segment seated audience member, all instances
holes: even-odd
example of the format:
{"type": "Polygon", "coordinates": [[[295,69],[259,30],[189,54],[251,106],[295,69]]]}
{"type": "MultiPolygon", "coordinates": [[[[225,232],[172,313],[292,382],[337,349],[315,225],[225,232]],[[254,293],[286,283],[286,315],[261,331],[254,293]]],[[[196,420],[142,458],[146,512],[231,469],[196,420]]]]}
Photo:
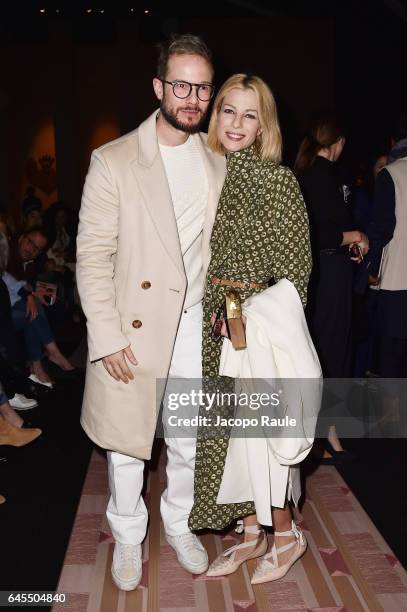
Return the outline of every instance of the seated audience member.
{"type": "Polygon", "coordinates": [[[43,221],[42,216],[42,203],[40,199],[35,196],[35,189],[32,187],[27,187],[26,195],[22,203],[22,210],[23,230],[26,231],[34,227],[41,226],[43,221]]]}
{"type": "MultiPolygon", "coordinates": [[[[21,418],[21,424],[15,425],[11,422],[15,417],[19,418],[10,407],[8,402],[7,397],[4,393],[0,381],[0,446],[7,445],[18,447],[25,446],[40,436],[42,432],[41,429],[35,428],[23,428],[23,423],[21,418]]],[[[6,500],[4,496],[0,495],[0,504],[4,503],[6,500]]]]}
{"type": "Polygon", "coordinates": [[[4,234],[0,233],[0,379],[5,382],[5,391],[9,399],[10,404],[13,408],[22,409],[29,409],[38,406],[36,399],[30,399],[24,395],[27,391],[30,396],[33,390],[27,379],[22,372],[18,369],[17,361],[17,339],[13,323],[9,291],[3,279],[7,265],[8,255],[8,242],[4,234]]]}
{"type": "Polygon", "coordinates": [[[6,236],[7,240],[10,240],[12,235],[12,231],[10,227],[10,222],[9,217],[6,213],[2,212],[0,212],[0,233],[2,233],[6,236]]]}
{"type": "Polygon", "coordinates": [[[50,361],[66,372],[74,371],[73,367],[60,351],[55,341],[54,336],[41,304],[46,304],[44,292],[34,291],[35,284],[34,269],[35,260],[46,247],[46,238],[40,229],[35,228],[22,235],[16,244],[14,251],[14,259],[10,258],[7,272],[3,274],[3,280],[7,286],[10,298],[13,323],[17,331],[23,330],[28,360],[31,372],[30,379],[39,384],[52,388],[52,381],[42,365],[43,349],[44,347],[50,361]]]}
{"type": "Polygon", "coordinates": [[[42,226],[43,221],[42,216],[42,211],[37,208],[28,208],[26,212],[23,217],[23,230],[26,231],[34,227],[38,227],[42,226]]]}
{"type": "Polygon", "coordinates": [[[56,202],[47,209],[44,218],[44,229],[47,235],[49,247],[47,251],[48,261],[46,267],[46,273],[42,275],[42,279],[48,282],[56,284],[58,288],[58,303],[47,314],[52,314],[51,323],[55,329],[63,328],[69,316],[75,309],[75,289],[74,274],[76,254],[76,233],[72,217],[72,211],[63,202],[56,202]]]}
{"type": "Polygon", "coordinates": [[[38,428],[25,428],[23,420],[13,410],[10,406],[7,397],[4,392],[1,381],[0,382],[0,445],[22,446],[41,436],[42,430],[38,428]]]}
{"type": "Polygon", "coordinates": [[[55,202],[46,212],[44,216],[44,228],[47,234],[49,247],[47,254],[49,258],[54,260],[57,265],[64,266],[64,264],[75,260],[75,234],[70,221],[70,211],[68,207],[61,202],[55,202]]]}
{"type": "Polygon", "coordinates": [[[42,200],[35,195],[35,187],[29,185],[26,190],[25,196],[22,202],[21,207],[22,216],[25,217],[29,210],[36,209],[40,211],[42,210],[42,200]]]}

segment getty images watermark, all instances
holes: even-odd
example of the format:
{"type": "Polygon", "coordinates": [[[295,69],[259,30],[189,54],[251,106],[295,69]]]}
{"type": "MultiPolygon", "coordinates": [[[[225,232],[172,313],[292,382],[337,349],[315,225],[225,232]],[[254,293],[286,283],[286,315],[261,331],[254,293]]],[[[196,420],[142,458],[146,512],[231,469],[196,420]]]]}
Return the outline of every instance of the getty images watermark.
{"type": "Polygon", "coordinates": [[[218,407],[241,410],[239,412],[250,410],[257,411],[262,408],[272,407],[276,408],[280,406],[282,390],[270,393],[218,392],[206,392],[201,389],[197,390],[192,389],[188,392],[170,392],[166,397],[166,406],[169,411],[177,411],[184,408],[190,408],[201,409],[201,413],[187,416],[180,416],[176,414],[168,414],[166,420],[168,427],[239,427],[243,429],[250,427],[297,427],[297,419],[288,415],[277,417],[266,414],[251,417],[243,416],[225,416],[219,413],[211,414],[218,407]],[[207,414],[202,414],[203,410],[207,414]]]}
{"type": "Polygon", "coordinates": [[[305,436],[326,437],[329,428],[334,423],[341,438],[407,438],[407,379],[384,379],[375,377],[352,379],[229,379],[221,377],[201,379],[163,379],[156,381],[157,412],[162,408],[162,418],[158,419],[157,437],[192,437],[197,435],[198,430],[207,430],[209,435],[222,437],[226,429],[231,429],[231,437],[301,437],[305,436]]]}

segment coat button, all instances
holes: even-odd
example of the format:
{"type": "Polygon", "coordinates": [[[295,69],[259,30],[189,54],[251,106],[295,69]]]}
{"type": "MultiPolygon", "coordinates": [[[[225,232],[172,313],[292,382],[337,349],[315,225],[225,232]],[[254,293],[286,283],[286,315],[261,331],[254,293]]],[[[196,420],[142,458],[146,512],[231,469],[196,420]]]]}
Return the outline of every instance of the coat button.
{"type": "Polygon", "coordinates": [[[141,284],[141,288],[145,290],[150,288],[151,286],[151,282],[149,281],[143,281],[141,284]]]}
{"type": "Polygon", "coordinates": [[[137,329],[141,327],[142,326],[142,322],[139,320],[134,320],[132,323],[132,327],[137,329]]]}

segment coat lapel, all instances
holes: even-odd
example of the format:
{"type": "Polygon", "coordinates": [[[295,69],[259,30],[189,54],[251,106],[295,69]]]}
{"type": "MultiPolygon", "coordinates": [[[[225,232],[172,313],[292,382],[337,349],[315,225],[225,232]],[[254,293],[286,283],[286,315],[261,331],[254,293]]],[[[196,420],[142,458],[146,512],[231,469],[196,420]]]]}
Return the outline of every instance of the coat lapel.
{"type": "Polygon", "coordinates": [[[149,214],[166,251],[183,278],[185,277],[185,273],[174,210],[169,187],[164,167],[159,150],[156,131],[156,122],[157,110],[138,128],[138,156],[130,163],[142,194],[145,206],[149,214]]]}

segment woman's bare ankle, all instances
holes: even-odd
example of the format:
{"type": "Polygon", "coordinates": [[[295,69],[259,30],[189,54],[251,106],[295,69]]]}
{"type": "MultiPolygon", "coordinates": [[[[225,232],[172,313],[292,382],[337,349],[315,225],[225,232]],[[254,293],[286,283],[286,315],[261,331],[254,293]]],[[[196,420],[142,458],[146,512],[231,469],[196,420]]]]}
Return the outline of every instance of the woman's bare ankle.
{"type": "Polygon", "coordinates": [[[52,382],[49,376],[44,369],[41,363],[42,362],[32,362],[31,367],[31,372],[42,382],[52,382]]]}

